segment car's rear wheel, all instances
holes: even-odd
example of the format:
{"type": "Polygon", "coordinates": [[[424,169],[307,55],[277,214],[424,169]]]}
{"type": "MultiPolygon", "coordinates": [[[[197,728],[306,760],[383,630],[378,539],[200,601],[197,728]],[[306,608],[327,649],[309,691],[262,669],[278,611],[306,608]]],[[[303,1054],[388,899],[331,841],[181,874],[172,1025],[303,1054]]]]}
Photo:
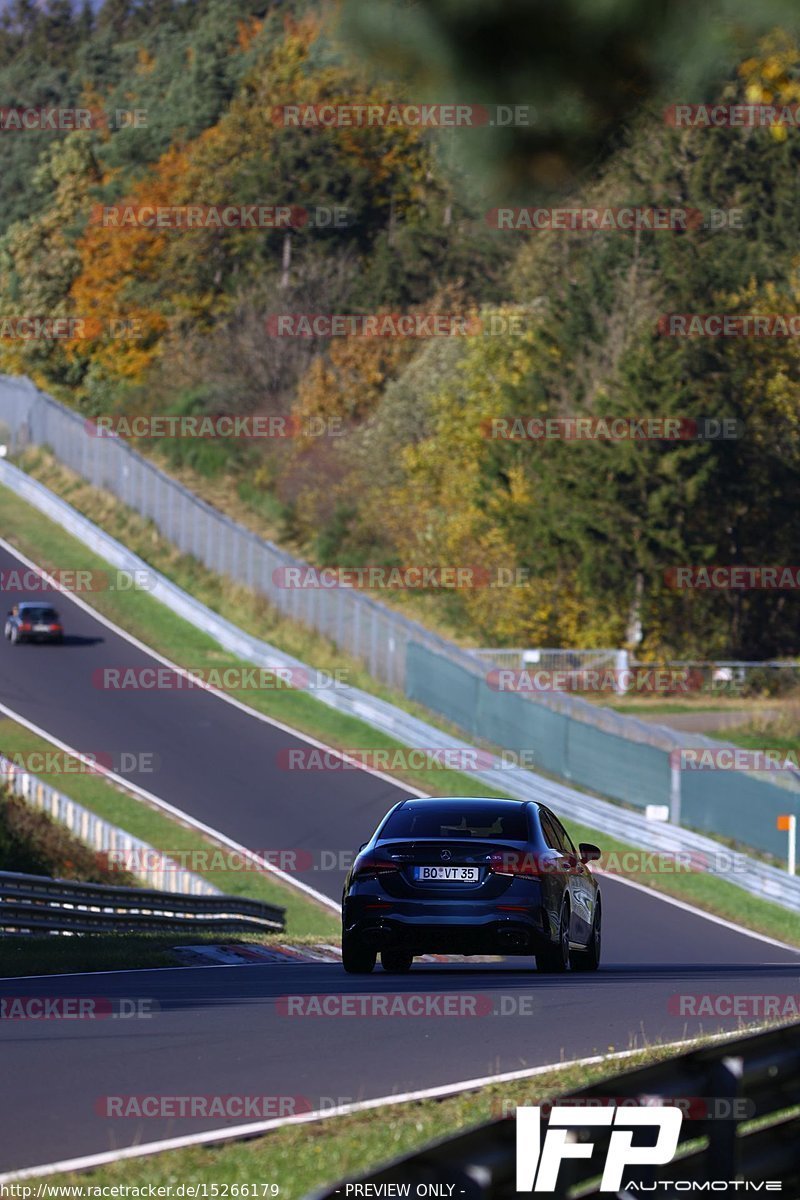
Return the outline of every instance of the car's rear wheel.
{"type": "Polygon", "coordinates": [[[405,973],[409,971],[412,965],[413,957],[411,953],[402,950],[394,949],[385,949],[381,951],[381,965],[386,972],[393,973],[405,973]]]}
{"type": "Polygon", "coordinates": [[[570,956],[571,965],[574,970],[581,971],[590,971],[597,970],[600,964],[601,950],[602,919],[601,906],[598,900],[595,910],[590,940],[585,950],[573,951],[570,956]]]}
{"type": "Polygon", "coordinates": [[[342,941],[342,962],[345,972],[355,974],[366,974],[371,973],[375,965],[377,956],[376,950],[365,946],[358,938],[351,934],[343,934],[342,941]]]}
{"type": "Polygon", "coordinates": [[[544,973],[562,973],[568,970],[570,965],[569,934],[569,909],[566,901],[562,907],[559,924],[558,942],[537,953],[536,958],[537,970],[544,973]]]}

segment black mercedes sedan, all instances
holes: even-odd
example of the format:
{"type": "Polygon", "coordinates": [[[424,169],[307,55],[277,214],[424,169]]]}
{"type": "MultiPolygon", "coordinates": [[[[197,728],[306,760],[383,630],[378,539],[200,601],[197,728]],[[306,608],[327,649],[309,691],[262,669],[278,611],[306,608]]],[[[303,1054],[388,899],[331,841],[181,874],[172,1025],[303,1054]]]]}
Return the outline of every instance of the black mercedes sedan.
{"type": "Polygon", "coordinates": [[[586,865],[602,855],[598,847],[584,842],[576,849],[559,819],[543,804],[502,799],[447,797],[403,800],[391,809],[368,842],[362,846],[345,881],[342,906],[342,958],[347,973],[370,973],[380,952],[383,969],[394,973],[408,971],[415,956],[431,953],[473,955],[533,956],[539,971],[596,970],[601,958],[601,898],[597,880],[586,865]]]}

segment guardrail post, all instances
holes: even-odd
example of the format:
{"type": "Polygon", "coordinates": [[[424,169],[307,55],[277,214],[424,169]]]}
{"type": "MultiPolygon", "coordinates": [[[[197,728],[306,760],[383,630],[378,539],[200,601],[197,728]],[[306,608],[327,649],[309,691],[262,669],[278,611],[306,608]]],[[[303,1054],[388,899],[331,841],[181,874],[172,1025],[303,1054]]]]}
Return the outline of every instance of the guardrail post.
{"type": "Polygon", "coordinates": [[[708,1179],[736,1179],[739,1173],[737,1127],[740,1119],[736,1111],[736,1102],[740,1095],[743,1070],[743,1061],[742,1057],[726,1056],[720,1061],[715,1063],[709,1075],[708,1099],[705,1103],[728,1104],[730,1112],[723,1115],[719,1112],[711,1112],[703,1130],[709,1138],[708,1155],[708,1179]]]}

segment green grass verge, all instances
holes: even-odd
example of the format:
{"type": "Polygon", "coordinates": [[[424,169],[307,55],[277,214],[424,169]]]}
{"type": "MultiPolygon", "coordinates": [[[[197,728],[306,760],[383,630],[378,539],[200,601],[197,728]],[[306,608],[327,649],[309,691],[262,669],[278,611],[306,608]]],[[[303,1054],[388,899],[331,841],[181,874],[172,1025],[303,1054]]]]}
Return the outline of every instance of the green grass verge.
{"type": "Polygon", "coordinates": [[[361,1174],[392,1158],[414,1152],[432,1140],[457,1133],[506,1113],[517,1104],[540,1105],[631,1070],[674,1057],[676,1050],[654,1044],[619,1062],[607,1061],[546,1072],[533,1078],[492,1085],[440,1100],[424,1100],[306,1124],[283,1127],[248,1141],[165,1152],[142,1160],[123,1161],[86,1172],[54,1175],[46,1182],[58,1185],[109,1186],[124,1183],[132,1185],[191,1184],[259,1184],[258,1190],[249,1194],[262,1198],[261,1185],[275,1184],[280,1188],[279,1200],[298,1200],[312,1190],[361,1174]]]}
{"type": "Polygon", "coordinates": [[[800,762],[800,731],[793,729],[787,731],[781,727],[780,722],[776,722],[774,728],[769,726],[765,727],[753,723],[709,735],[732,742],[738,746],[751,750],[776,750],[791,757],[791,761],[800,762]]]}
{"type": "Polygon", "coordinates": [[[756,700],[746,700],[735,697],[726,698],[722,697],[714,702],[687,699],[679,701],[662,702],[655,700],[628,701],[622,702],[607,701],[604,705],[622,714],[630,714],[635,716],[656,715],[678,715],[700,713],[719,713],[742,712],[746,714],[755,709],[761,708],[768,709],[777,707],[775,702],[764,702],[756,700]]]}
{"type": "Polygon", "coordinates": [[[320,939],[312,937],[300,938],[295,936],[236,933],[194,933],[184,932],[141,934],[89,934],[64,937],[60,936],[24,937],[10,936],[3,938],[0,960],[0,978],[23,976],[43,976],[57,974],[159,968],[186,964],[175,952],[175,947],[215,944],[233,945],[243,943],[293,945],[312,944],[320,939]]]}
{"type": "Polygon", "coordinates": [[[6,978],[114,970],[127,970],[152,967],[157,968],[177,965],[177,960],[172,948],[178,943],[183,944],[180,933],[167,938],[161,935],[96,934],[74,937],[3,937],[0,959],[0,977],[6,978]]]}
{"type": "MultiPolygon", "coordinates": [[[[93,492],[102,511],[93,511],[90,517],[182,586],[233,621],[321,668],[334,669],[344,664],[334,647],[299,627],[275,617],[266,603],[245,589],[230,589],[230,584],[168,546],[144,521],[154,552],[148,555],[146,546],[130,540],[125,509],[102,492],[93,492]],[[310,651],[316,647],[328,647],[321,662],[310,651]],[[170,548],[170,562],[163,561],[164,547],[170,548]],[[280,635],[291,634],[291,645],[280,635]],[[259,616],[269,629],[259,626],[259,616]]],[[[91,603],[112,620],[182,666],[202,669],[241,665],[240,661],[144,592],[105,592],[92,593],[91,603]]],[[[643,884],[790,944],[800,945],[800,917],[768,902],[757,899],[719,877],[681,872],[674,874],[647,874],[636,877],[643,884]]],[[[308,693],[291,690],[273,691],[242,691],[232,693],[251,707],[336,747],[399,750],[403,746],[361,722],[327,708],[308,693]]],[[[5,488],[0,488],[0,528],[13,531],[4,536],[24,553],[45,568],[109,570],[108,564],[5,488]]],[[[427,771],[395,771],[398,778],[432,794],[482,795],[486,789],[468,775],[438,767],[427,771]]],[[[627,853],[634,849],[595,830],[567,823],[575,839],[598,843],[607,852],[627,853]]],[[[182,845],[172,840],[164,842],[132,825],[130,818],[108,818],[157,847],[182,845]]],[[[317,933],[300,919],[290,916],[290,933],[317,933]]],[[[74,776],[66,776],[57,785],[69,793],[74,776]]],[[[86,504],[87,484],[75,484],[86,504]]],[[[367,676],[372,692],[382,692],[367,676]]],[[[66,493],[61,492],[73,504],[76,495],[66,493]]],[[[398,696],[381,689],[395,703],[398,696]]],[[[419,715],[430,720],[430,714],[421,709],[419,715]]],[[[236,874],[225,872],[226,881],[236,874]]],[[[230,884],[216,884],[228,890],[230,884]]],[[[361,686],[363,678],[352,681],[361,686]]]]}

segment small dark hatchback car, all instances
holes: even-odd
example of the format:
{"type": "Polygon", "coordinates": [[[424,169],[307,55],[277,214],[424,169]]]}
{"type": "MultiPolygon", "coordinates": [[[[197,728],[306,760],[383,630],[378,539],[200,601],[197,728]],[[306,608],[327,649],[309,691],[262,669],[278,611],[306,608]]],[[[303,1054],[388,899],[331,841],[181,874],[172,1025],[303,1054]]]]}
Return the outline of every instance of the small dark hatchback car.
{"type": "Polygon", "coordinates": [[[342,951],[345,972],[370,973],[379,952],[384,970],[405,973],[416,955],[435,953],[534,956],[539,971],[596,970],[601,958],[601,899],[598,883],[586,864],[601,857],[599,848],[582,842],[577,850],[557,817],[543,805],[533,802],[452,797],[404,800],[391,809],[370,840],[362,846],[347,877],[342,902],[342,951]]]}
{"type": "Polygon", "coordinates": [[[23,601],[7,614],[4,629],[5,638],[15,644],[32,641],[61,643],[63,639],[63,629],[59,615],[54,608],[40,601],[23,601]]]}

